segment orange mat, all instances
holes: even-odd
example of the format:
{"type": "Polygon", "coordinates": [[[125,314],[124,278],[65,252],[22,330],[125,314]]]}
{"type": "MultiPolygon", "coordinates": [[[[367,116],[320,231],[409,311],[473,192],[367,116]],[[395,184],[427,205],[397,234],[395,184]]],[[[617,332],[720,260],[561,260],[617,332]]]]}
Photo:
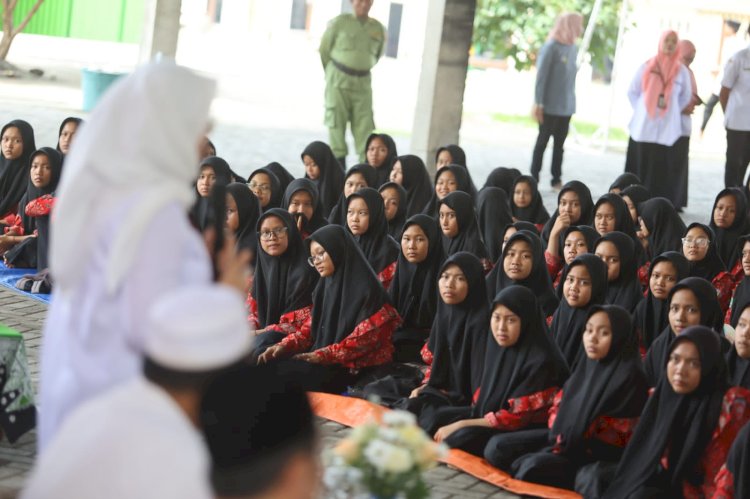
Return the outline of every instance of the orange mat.
{"type": "MultiPolygon", "coordinates": [[[[510,475],[494,467],[481,458],[457,449],[451,449],[446,457],[441,461],[484,481],[519,495],[529,495],[538,497],[554,499],[561,498],[572,499],[582,497],[573,491],[545,486],[513,479],[510,475]]],[[[361,399],[323,393],[311,392],[308,397],[316,415],[346,426],[356,426],[372,420],[380,420],[383,414],[390,410],[383,407],[361,399]]]]}

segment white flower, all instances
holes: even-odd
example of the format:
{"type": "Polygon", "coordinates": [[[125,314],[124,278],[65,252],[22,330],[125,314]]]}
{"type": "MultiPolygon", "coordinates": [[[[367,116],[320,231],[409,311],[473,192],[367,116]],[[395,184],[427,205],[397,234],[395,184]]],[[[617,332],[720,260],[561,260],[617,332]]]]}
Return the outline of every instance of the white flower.
{"type": "Polygon", "coordinates": [[[412,426],[416,425],[417,421],[415,416],[411,412],[399,410],[394,410],[384,414],[382,420],[384,424],[391,427],[412,426]]]}
{"type": "Polygon", "coordinates": [[[403,473],[411,469],[414,465],[411,454],[408,450],[400,448],[383,440],[375,439],[368,444],[364,451],[364,455],[368,460],[379,472],[386,473],[395,473],[393,474],[403,473]]]}

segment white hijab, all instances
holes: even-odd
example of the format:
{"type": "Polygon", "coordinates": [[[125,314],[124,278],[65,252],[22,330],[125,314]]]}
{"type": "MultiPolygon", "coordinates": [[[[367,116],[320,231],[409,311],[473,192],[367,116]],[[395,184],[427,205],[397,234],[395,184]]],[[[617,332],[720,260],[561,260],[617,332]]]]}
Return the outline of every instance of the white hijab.
{"type": "Polygon", "coordinates": [[[160,61],[143,66],[114,84],[101,101],[78,134],[66,162],[59,187],[51,226],[50,267],[58,293],[71,290],[81,278],[97,237],[97,227],[91,225],[94,214],[108,212],[124,200],[140,193],[139,199],[122,222],[112,244],[104,277],[109,294],[116,291],[133,263],[143,234],[153,216],[167,205],[176,201],[187,209],[194,200],[194,190],[191,185],[196,175],[198,160],[197,143],[206,130],[210,105],[215,92],[215,82],[197,75],[171,61],[160,61]]]}

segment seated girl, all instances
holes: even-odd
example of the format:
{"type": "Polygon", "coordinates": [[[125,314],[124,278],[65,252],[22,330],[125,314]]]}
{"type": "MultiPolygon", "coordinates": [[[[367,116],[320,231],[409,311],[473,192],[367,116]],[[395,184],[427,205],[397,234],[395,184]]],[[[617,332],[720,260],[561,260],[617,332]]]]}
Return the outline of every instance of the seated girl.
{"type": "Polygon", "coordinates": [[[593,253],[604,261],[608,269],[608,285],[605,303],[622,306],[631,314],[643,298],[643,293],[638,278],[635,247],[633,240],[624,233],[617,231],[613,231],[604,235],[597,240],[593,253]]]}
{"type": "Polygon", "coordinates": [[[729,309],[729,304],[735,284],[731,275],[727,272],[723,261],[718,253],[714,233],[708,226],[698,223],[693,223],[688,226],[682,241],[682,254],[687,258],[690,268],[690,276],[703,278],[711,283],[715,287],[721,308],[724,313],[729,309]]]}
{"type": "Polygon", "coordinates": [[[489,272],[492,268],[492,263],[489,259],[485,245],[480,234],[472,199],[466,192],[457,191],[449,194],[439,201],[439,221],[443,236],[443,247],[447,257],[462,251],[471,253],[479,259],[483,266],[485,273],[489,272]]]}
{"type": "Polygon", "coordinates": [[[473,395],[470,406],[442,408],[435,413],[435,439],[478,456],[484,456],[495,465],[512,460],[507,450],[510,446],[516,450],[523,439],[531,445],[541,437],[542,445],[546,434],[545,422],[555,394],[563,384],[568,374],[567,367],[557,347],[546,332],[539,305],[532,291],[521,286],[513,285],[501,291],[493,301],[489,330],[480,385],[473,395]]]}
{"type": "Polygon", "coordinates": [[[750,390],[750,301],[746,301],[738,307],[740,313],[735,330],[734,344],[726,355],[729,373],[730,383],[733,386],[741,386],[750,390]]]}
{"type": "Polygon", "coordinates": [[[551,317],[557,308],[559,300],[554,291],[544,260],[542,243],[540,238],[533,233],[522,230],[513,234],[505,245],[500,258],[486,279],[487,290],[488,296],[495,296],[505,288],[515,284],[526,287],[532,291],[536,297],[545,317],[551,317]]]}
{"type": "Polygon", "coordinates": [[[506,227],[513,223],[513,216],[510,210],[508,196],[501,188],[491,187],[485,187],[478,193],[477,208],[477,213],[479,228],[488,253],[489,261],[496,262],[500,258],[503,246],[503,238],[506,227]]]}
{"type": "Polygon", "coordinates": [[[268,164],[264,168],[269,170],[274,174],[279,181],[281,189],[282,197],[286,190],[289,184],[295,179],[293,175],[283,166],[279,163],[274,161],[268,164]]]}
{"type": "Polygon", "coordinates": [[[313,182],[317,187],[322,210],[322,217],[327,218],[338,200],[344,187],[344,173],[343,168],[334,155],[328,144],[321,141],[314,141],[307,146],[300,155],[305,168],[305,177],[313,182]]]}
{"type": "Polygon", "coordinates": [[[347,198],[346,211],[347,230],[352,234],[363,254],[385,289],[388,289],[395,273],[399,251],[399,245],[388,233],[382,196],[373,188],[364,188],[352,194],[347,198]]]}
{"type": "MultiPolygon", "coordinates": [[[[646,254],[640,240],[637,235],[634,223],[625,201],[618,194],[605,194],[599,198],[594,208],[594,221],[593,225],[601,237],[611,232],[618,231],[627,235],[633,241],[636,258],[635,259],[638,267],[646,265],[647,261],[646,254]]],[[[642,272],[646,273],[648,267],[646,266],[642,272]]]]}
{"type": "Polygon", "coordinates": [[[536,180],[532,176],[522,175],[516,179],[514,183],[510,206],[512,211],[514,221],[527,221],[535,224],[540,231],[543,228],[545,223],[550,219],[549,213],[544,206],[542,198],[539,192],[536,180]]]}
{"type": "Polygon", "coordinates": [[[383,198],[386,219],[388,224],[388,232],[390,236],[397,240],[400,238],[406,218],[407,200],[407,194],[404,188],[397,183],[388,181],[382,184],[378,190],[383,198]]]}
{"type": "Polygon", "coordinates": [[[281,184],[277,176],[269,169],[265,167],[254,170],[247,179],[247,185],[257,198],[263,211],[273,208],[279,208],[281,204],[284,192],[282,191],[281,184]]]}
{"type": "Polygon", "coordinates": [[[611,193],[618,194],[622,191],[628,187],[632,185],[642,185],[642,182],[638,176],[634,174],[629,172],[625,172],[617,177],[613,183],[609,187],[608,192],[611,193]]]}
{"type": "Polygon", "coordinates": [[[671,340],[667,352],[667,357],[659,369],[665,371],[646,405],[638,424],[619,464],[613,480],[607,489],[604,498],[652,497],[711,497],[715,490],[715,478],[726,461],[730,446],[742,427],[750,418],[749,391],[739,387],[729,387],[726,378],[726,366],[716,332],[704,326],[693,326],[671,340]]]}
{"type": "Polygon", "coordinates": [[[313,233],[308,240],[309,254],[308,263],[318,271],[320,279],[313,293],[312,313],[306,324],[298,331],[287,335],[279,344],[269,347],[259,358],[259,364],[275,359],[291,357],[317,367],[311,369],[326,373],[321,386],[308,388],[340,393],[350,386],[360,377],[362,369],[385,364],[392,360],[393,346],[391,340],[392,334],[401,320],[396,310],[389,302],[388,296],[351,236],[347,230],[337,225],[329,225],[313,233]]]}
{"type": "Polygon", "coordinates": [[[267,346],[280,342],[286,335],[300,332],[310,317],[312,306],[312,294],[319,277],[315,269],[308,265],[307,256],[301,236],[289,213],[279,208],[272,208],[259,217],[257,224],[257,233],[260,248],[257,255],[252,289],[248,296],[249,323],[255,330],[256,337],[255,351],[261,354],[267,346]]]}
{"type": "Polygon", "coordinates": [[[226,208],[227,214],[226,227],[235,237],[237,250],[248,249],[252,252],[250,261],[251,269],[255,264],[257,249],[257,240],[256,227],[261,210],[257,197],[248,189],[246,184],[237,182],[229,184],[226,188],[226,208]]]}
{"type": "Polygon", "coordinates": [[[513,186],[516,179],[522,175],[520,171],[516,168],[502,167],[502,166],[493,169],[487,177],[484,187],[496,187],[502,189],[509,197],[513,195],[513,186]]]}
{"type": "Polygon", "coordinates": [[[738,244],[740,249],[739,262],[741,273],[740,278],[736,280],[737,284],[734,289],[729,309],[726,314],[725,319],[725,323],[729,324],[733,327],[736,327],[741,311],[739,308],[743,303],[750,301],[750,235],[739,237],[738,244]]]}
{"type": "Polygon", "coordinates": [[[0,132],[0,184],[0,229],[13,224],[15,217],[18,212],[18,204],[25,193],[29,179],[30,156],[36,149],[33,130],[30,124],[22,120],[13,120],[5,125],[0,132]]]}
{"type": "Polygon", "coordinates": [[[390,181],[399,184],[406,190],[407,194],[406,216],[409,217],[422,212],[432,196],[432,183],[428,172],[422,159],[415,155],[399,156],[394,164],[390,176],[390,181]]]}
{"type": "Polygon", "coordinates": [[[735,282],[740,280],[742,276],[742,267],[740,260],[741,246],[739,242],[740,237],[750,232],[750,223],[747,216],[748,210],[748,202],[742,189],[738,187],[730,187],[719,192],[715,199],[711,215],[709,226],[714,232],[717,251],[725,265],[728,272],[732,275],[735,282]]]}
{"type": "Polygon", "coordinates": [[[435,169],[439,170],[443,167],[449,165],[454,165],[459,166],[465,170],[470,182],[469,190],[465,191],[471,195],[473,199],[476,199],[477,190],[470,173],[468,169],[465,151],[460,146],[453,144],[445,146],[443,146],[437,149],[435,163],[435,169]]]}
{"type": "Polygon", "coordinates": [[[313,182],[305,178],[293,180],[287,187],[282,204],[282,208],[286,209],[291,214],[300,233],[305,241],[311,233],[329,224],[322,214],[322,209],[317,188],[313,182]]]}
{"type": "Polygon", "coordinates": [[[553,281],[554,288],[557,289],[562,274],[567,267],[578,255],[593,252],[594,245],[599,236],[595,229],[586,225],[572,225],[563,230],[560,234],[559,240],[550,240],[545,251],[545,259],[548,271],[553,281]]]}
{"type": "Polygon", "coordinates": [[[367,139],[365,147],[365,151],[367,163],[376,171],[376,177],[373,183],[368,186],[377,189],[389,180],[393,166],[398,156],[396,145],[393,139],[390,135],[383,133],[371,133],[367,139]]]}
{"type": "Polygon", "coordinates": [[[511,472],[516,479],[569,489],[574,489],[585,497],[601,497],[601,491],[594,488],[599,481],[595,476],[614,472],[624,449],[628,442],[648,397],[648,390],[630,314],[617,305],[594,306],[590,312],[583,335],[584,357],[556,396],[548,421],[550,446],[540,452],[526,455],[512,463],[511,472]]]}
{"type": "Polygon", "coordinates": [[[449,194],[455,191],[461,191],[469,194],[473,206],[475,198],[471,195],[471,190],[473,186],[467,171],[464,167],[457,165],[448,165],[439,168],[435,176],[434,191],[429,201],[422,212],[437,219],[438,217],[439,203],[449,194]]]}
{"type": "Polygon", "coordinates": [[[83,121],[81,118],[73,117],[67,117],[62,122],[59,128],[57,150],[63,157],[63,161],[68,154],[74,139],[74,137],[83,121]]]}
{"type": "Polygon", "coordinates": [[[557,240],[564,229],[572,225],[592,225],[594,213],[593,208],[594,205],[589,188],[581,182],[575,180],[566,183],[559,192],[557,209],[545,225],[541,233],[542,240],[548,245],[550,240],[557,240]]]}
{"type": "Polygon", "coordinates": [[[623,190],[619,193],[627,207],[634,225],[637,230],[639,223],[638,219],[639,217],[639,213],[638,208],[640,204],[652,198],[649,192],[644,186],[636,184],[637,185],[632,185],[623,190]]]}
{"type": "Polygon", "coordinates": [[[367,164],[359,164],[351,167],[347,172],[344,179],[343,191],[340,195],[337,203],[333,208],[328,217],[328,222],[334,224],[346,226],[346,209],[348,197],[352,194],[366,187],[373,187],[376,182],[377,175],[373,167],[367,164]]]}
{"type": "Polygon", "coordinates": [[[212,189],[217,183],[225,186],[233,182],[233,178],[229,164],[222,158],[215,156],[210,156],[203,159],[200,165],[199,174],[196,184],[197,199],[190,212],[190,219],[194,226],[202,232],[208,227],[211,215],[210,210],[209,197],[212,189]]]}

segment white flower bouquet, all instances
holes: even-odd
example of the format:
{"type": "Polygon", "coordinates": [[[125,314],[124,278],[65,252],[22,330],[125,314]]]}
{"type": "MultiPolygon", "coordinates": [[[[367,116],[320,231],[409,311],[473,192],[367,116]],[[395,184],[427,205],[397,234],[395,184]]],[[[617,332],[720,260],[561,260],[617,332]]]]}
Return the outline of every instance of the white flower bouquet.
{"type": "Polygon", "coordinates": [[[429,496],[429,491],[422,477],[422,472],[436,465],[437,460],[446,453],[446,447],[433,441],[422,429],[417,426],[415,417],[410,413],[403,411],[391,411],[384,415],[381,424],[372,422],[352,429],[348,437],[343,440],[327,455],[328,465],[324,480],[327,487],[337,497],[341,491],[347,497],[364,497],[422,499],[429,496]]]}

